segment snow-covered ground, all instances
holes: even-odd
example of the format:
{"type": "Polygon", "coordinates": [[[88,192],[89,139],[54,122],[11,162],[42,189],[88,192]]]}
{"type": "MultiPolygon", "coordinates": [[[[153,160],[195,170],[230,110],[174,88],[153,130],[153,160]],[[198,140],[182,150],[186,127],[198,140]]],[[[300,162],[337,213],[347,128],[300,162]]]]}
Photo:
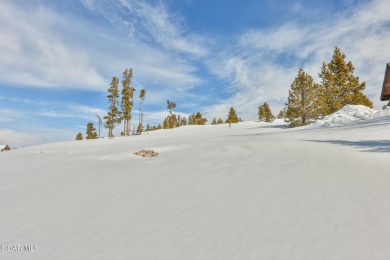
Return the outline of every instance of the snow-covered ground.
{"type": "Polygon", "coordinates": [[[235,125],[201,126],[190,126],[154,132],[134,137],[58,143],[31,147],[0,153],[0,245],[37,245],[38,251],[33,252],[0,250],[0,259],[165,259],[170,260],[203,259],[301,259],[390,259],[390,175],[389,171],[390,153],[390,111],[370,112],[364,107],[353,106],[345,109],[311,126],[287,130],[280,119],[271,124],[254,122],[246,122],[235,125]],[[139,158],[132,153],[141,149],[152,149],[159,153],[156,158],[139,158]]]}

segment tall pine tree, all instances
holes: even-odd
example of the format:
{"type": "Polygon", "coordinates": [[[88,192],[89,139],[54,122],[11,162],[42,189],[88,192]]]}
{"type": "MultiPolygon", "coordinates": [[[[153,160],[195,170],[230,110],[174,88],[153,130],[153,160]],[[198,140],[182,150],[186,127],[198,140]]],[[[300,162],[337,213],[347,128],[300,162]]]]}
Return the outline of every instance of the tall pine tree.
{"type": "Polygon", "coordinates": [[[229,111],[228,116],[226,122],[229,123],[238,123],[239,121],[237,114],[234,108],[232,106],[229,111]]]}
{"type": "Polygon", "coordinates": [[[118,108],[118,104],[119,104],[118,100],[119,94],[118,83],[118,79],[115,77],[113,77],[108,90],[108,94],[107,97],[110,104],[109,109],[109,110],[106,116],[104,116],[105,122],[105,128],[109,129],[108,136],[109,137],[113,137],[113,130],[115,126],[121,123],[121,113],[118,108]]]}
{"type": "Polygon", "coordinates": [[[97,139],[97,133],[95,132],[96,128],[94,126],[92,122],[89,122],[87,125],[86,135],[86,139],[97,139]]]}
{"type": "Polygon", "coordinates": [[[365,88],[365,82],[359,83],[359,77],[353,75],[355,69],[351,61],[347,62],[345,59],[346,55],[340,51],[339,47],[336,47],[331,61],[327,65],[324,61],[319,76],[321,79],[321,84],[319,90],[319,102],[321,105],[323,116],[334,113],[335,112],[348,104],[357,105],[364,105],[372,108],[373,104],[362,92],[365,88]]]}
{"type": "Polygon", "coordinates": [[[310,75],[304,72],[302,68],[300,68],[297,75],[292,84],[289,91],[288,101],[286,104],[285,122],[289,123],[288,127],[293,127],[306,125],[311,123],[319,118],[319,108],[320,104],[318,102],[317,92],[318,86],[310,75]]]}
{"type": "Polygon", "coordinates": [[[122,89],[122,97],[121,106],[123,115],[124,125],[124,135],[129,137],[131,129],[130,128],[132,116],[132,109],[134,104],[133,99],[135,88],[131,86],[132,76],[132,69],[127,69],[123,72],[122,89]]]}
{"type": "Polygon", "coordinates": [[[141,89],[139,97],[140,99],[139,117],[139,123],[138,130],[140,134],[142,134],[143,124],[143,117],[142,104],[145,99],[146,93],[145,89],[141,89]]]}

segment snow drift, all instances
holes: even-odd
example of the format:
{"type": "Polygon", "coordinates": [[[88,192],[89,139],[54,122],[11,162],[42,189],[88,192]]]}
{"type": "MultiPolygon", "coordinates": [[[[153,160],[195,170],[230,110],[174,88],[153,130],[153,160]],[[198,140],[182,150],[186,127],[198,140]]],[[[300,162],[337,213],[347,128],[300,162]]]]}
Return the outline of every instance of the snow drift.
{"type": "Polygon", "coordinates": [[[347,105],[335,113],[334,113],[325,117],[322,120],[318,120],[310,126],[315,127],[326,127],[343,126],[348,125],[357,121],[373,119],[386,116],[390,116],[390,107],[386,107],[386,109],[382,110],[375,110],[365,106],[359,105],[347,105]]]}

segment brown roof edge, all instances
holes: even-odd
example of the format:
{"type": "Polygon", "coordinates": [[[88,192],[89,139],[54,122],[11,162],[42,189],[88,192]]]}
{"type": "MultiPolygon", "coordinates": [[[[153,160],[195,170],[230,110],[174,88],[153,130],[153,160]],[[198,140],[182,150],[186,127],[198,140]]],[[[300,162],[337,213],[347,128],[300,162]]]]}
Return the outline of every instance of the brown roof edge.
{"type": "Polygon", "coordinates": [[[382,89],[380,100],[383,101],[390,100],[390,94],[386,93],[385,95],[385,90],[388,91],[389,86],[385,86],[388,85],[389,85],[390,81],[390,63],[387,63],[385,73],[382,89]],[[389,83],[387,83],[388,81],[389,83]]]}

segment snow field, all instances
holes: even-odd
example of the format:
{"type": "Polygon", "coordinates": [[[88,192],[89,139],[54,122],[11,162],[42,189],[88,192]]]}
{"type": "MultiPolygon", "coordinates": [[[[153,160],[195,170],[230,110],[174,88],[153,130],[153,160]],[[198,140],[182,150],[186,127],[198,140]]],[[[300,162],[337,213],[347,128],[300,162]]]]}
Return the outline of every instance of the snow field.
{"type": "Polygon", "coordinates": [[[277,120],[272,124],[253,122],[234,124],[229,129],[227,125],[207,126],[190,126],[154,132],[142,136],[40,145],[0,154],[0,231],[1,244],[39,244],[38,252],[0,252],[0,258],[11,259],[227,259],[384,259],[390,258],[389,233],[390,199],[388,165],[390,149],[390,116],[387,111],[375,112],[357,106],[348,108],[311,126],[293,129],[285,129],[283,121],[277,120]],[[142,149],[152,149],[159,153],[156,158],[139,158],[132,153],[142,149]]]}

